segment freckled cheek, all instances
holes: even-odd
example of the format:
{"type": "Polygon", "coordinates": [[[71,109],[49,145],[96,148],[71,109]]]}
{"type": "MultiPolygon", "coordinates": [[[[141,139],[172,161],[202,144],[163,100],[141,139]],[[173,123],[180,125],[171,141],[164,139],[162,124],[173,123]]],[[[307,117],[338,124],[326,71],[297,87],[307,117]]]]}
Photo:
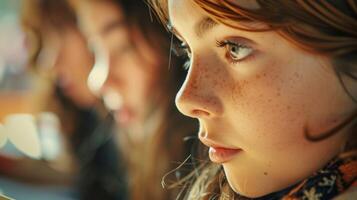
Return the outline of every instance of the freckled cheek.
{"type": "Polygon", "coordinates": [[[195,77],[192,83],[192,87],[195,87],[195,89],[207,89],[212,90],[212,92],[218,94],[216,95],[220,95],[221,91],[227,91],[230,86],[229,85],[231,82],[229,76],[225,67],[225,64],[218,60],[217,55],[212,54],[214,55],[209,55],[209,59],[196,59],[194,64],[195,70],[196,71],[192,73],[195,73],[195,77]]]}
{"type": "Polygon", "coordinates": [[[265,142],[265,145],[276,145],[282,142],[285,144],[295,142],[297,139],[302,138],[302,126],[305,118],[303,109],[304,107],[302,103],[296,100],[296,96],[293,86],[289,87],[294,82],[289,82],[293,79],[286,80],[273,73],[262,73],[250,79],[236,81],[232,87],[231,100],[231,111],[230,116],[235,116],[232,117],[236,124],[238,123],[237,129],[243,133],[251,134],[246,139],[254,143],[261,142],[265,142]]]}

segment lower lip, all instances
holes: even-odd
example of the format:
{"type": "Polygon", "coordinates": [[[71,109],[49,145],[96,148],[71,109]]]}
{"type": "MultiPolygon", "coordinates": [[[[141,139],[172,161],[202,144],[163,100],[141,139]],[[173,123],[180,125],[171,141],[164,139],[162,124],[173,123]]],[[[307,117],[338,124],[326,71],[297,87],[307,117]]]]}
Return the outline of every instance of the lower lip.
{"type": "Polygon", "coordinates": [[[218,148],[210,147],[209,150],[209,156],[211,161],[217,163],[224,163],[230,161],[236,155],[240,152],[241,152],[241,149],[234,149],[218,148]]]}

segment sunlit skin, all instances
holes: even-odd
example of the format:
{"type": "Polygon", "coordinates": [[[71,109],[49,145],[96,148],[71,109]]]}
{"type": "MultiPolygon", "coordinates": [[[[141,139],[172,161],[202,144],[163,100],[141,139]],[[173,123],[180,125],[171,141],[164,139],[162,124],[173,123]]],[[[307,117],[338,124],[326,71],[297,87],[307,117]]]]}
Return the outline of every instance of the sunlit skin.
{"type": "Polygon", "coordinates": [[[88,50],[86,41],[83,35],[75,28],[68,27],[60,32],[49,29],[46,32],[42,49],[39,64],[43,67],[52,67],[54,70],[58,84],[62,89],[65,95],[73,101],[78,107],[90,107],[94,105],[96,101],[96,97],[91,93],[87,85],[87,78],[93,64],[93,57],[90,51],[88,50]]]}
{"type": "Polygon", "coordinates": [[[120,109],[116,111],[116,117],[118,122],[121,126],[138,128],[146,116],[148,110],[156,93],[156,88],[158,73],[158,67],[159,59],[155,52],[145,40],[139,31],[130,31],[125,23],[123,14],[119,7],[113,3],[102,1],[91,1],[93,2],[82,3],[82,8],[79,12],[81,20],[83,24],[83,29],[91,41],[102,47],[109,53],[109,76],[102,88],[102,93],[104,96],[107,90],[113,91],[120,95],[123,103],[120,109]],[[131,41],[139,45],[135,46],[131,41]]]}
{"type": "MultiPolygon", "coordinates": [[[[193,118],[198,118],[200,123],[199,139],[205,144],[211,147],[220,147],[239,150],[226,160],[217,160],[222,164],[229,183],[235,192],[248,197],[259,197],[285,188],[311,175],[315,171],[321,168],[331,159],[340,152],[347,139],[347,128],[332,137],[320,142],[315,143],[305,140],[303,129],[306,125],[312,134],[316,134],[329,130],[348,116],[354,109],[354,104],[343,89],[332,69],[328,59],[302,50],[294,46],[275,32],[248,32],[239,30],[207,20],[208,15],[191,0],[169,0],[169,20],[178,38],[187,44],[191,62],[187,77],[176,98],[176,105],[182,113],[193,118]],[[203,19],[207,24],[201,23],[203,19]],[[206,30],[199,29],[204,26],[206,30]]],[[[215,161],[215,155],[210,154],[211,160],[215,161]]]]}

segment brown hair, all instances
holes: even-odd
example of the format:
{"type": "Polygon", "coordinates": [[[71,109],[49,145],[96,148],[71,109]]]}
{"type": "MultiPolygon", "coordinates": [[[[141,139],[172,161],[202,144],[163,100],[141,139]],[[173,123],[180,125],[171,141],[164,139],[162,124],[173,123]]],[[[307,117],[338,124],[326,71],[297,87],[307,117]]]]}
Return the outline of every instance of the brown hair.
{"type": "MultiPolygon", "coordinates": [[[[139,34],[160,59],[158,70],[159,88],[155,88],[158,92],[154,98],[152,107],[145,123],[151,123],[153,119],[157,120],[158,127],[145,134],[149,136],[142,141],[133,143],[128,136],[131,133],[120,133],[121,140],[120,147],[124,155],[126,168],[128,169],[129,195],[130,199],[140,200],[141,199],[150,199],[161,200],[172,199],[176,196],[178,191],[162,188],[161,182],[163,177],[167,172],[175,167],[189,155],[189,142],[185,142],[184,137],[196,134],[197,126],[195,122],[179,113],[175,106],[174,97],[184,79],[186,73],[182,68],[173,66],[182,65],[185,60],[178,58],[169,56],[170,48],[170,40],[168,32],[163,28],[161,23],[152,15],[150,8],[143,0],[107,0],[103,1],[91,0],[96,3],[111,3],[118,7],[123,14],[125,24],[130,32],[140,33],[139,34]],[[123,152],[127,149],[131,149],[127,152],[123,152]],[[161,113],[158,113],[159,109],[161,113]]],[[[136,42],[135,38],[130,38],[134,47],[142,45],[136,42]]],[[[170,176],[168,180],[177,179],[170,176]]],[[[124,129],[118,131],[124,132],[124,129]]],[[[131,36],[135,34],[128,34],[131,36]]]]}
{"type": "Polygon", "coordinates": [[[54,1],[50,0],[27,0],[22,2],[21,19],[22,26],[24,30],[28,36],[28,42],[31,42],[30,47],[29,64],[32,66],[36,66],[37,59],[41,50],[44,36],[46,30],[51,29],[55,30],[59,32],[65,31],[67,27],[75,27],[77,22],[75,15],[72,9],[69,5],[66,0],[58,0],[54,1]]]}
{"type": "MultiPolygon", "coordinates": [[[[229,0],[216,1],[214,0],[192,0],[199,6],[214,20],[218,22],[237,29],[256,32],[259,31],[275,31],[290,42],[304,50],[317,54],[329,57],[335,72],[346,92],[350,96],[353,101],[357,103],[357,94],[353,94],[355,86],[349,89],[345,83],[347,79],[357,80],[357,76],[356,72],[357,66],[357,2],[354,0],[333,0],[319,1],[297,0],[292,1],[280,0],[256,0],[258,8],[243,8],[229,0]],[[239,24],[240,21],[258,22],[269,26],[256,29],[239,24]]],[[[202,164],[202,166],[190,175],[195,176],[198,172],[199,174],[195,182],[191,187],[190,192],[186,198],[193,199],[232,199],[237,196],[229,187],[220,168],[212,164],[202,164]]],[[[305,127],[305,134],[306,138],[312,141],[319,141],[329,137],[348,125],[352,125],[350,134],[352,138],[346,146],[346,150],[356,149],[356,134],[353,134],[356,129],[356,124],[352,124],[356,119],[357,111],[355,111],[346,119],[340,124],[326,133],[322,133],[315,137],[305,127]]],[[[168,9],[167,0],[149,0],[152,6],[163,23],[168,23],[168,9]]]]}

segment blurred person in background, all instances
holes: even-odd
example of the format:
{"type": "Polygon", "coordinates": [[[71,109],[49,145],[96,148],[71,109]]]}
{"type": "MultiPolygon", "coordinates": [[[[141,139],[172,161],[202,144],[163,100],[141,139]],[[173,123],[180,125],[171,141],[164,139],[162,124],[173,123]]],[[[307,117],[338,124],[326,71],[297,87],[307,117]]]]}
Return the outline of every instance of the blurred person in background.
{"type": "Polygon", "coordinates": [[[75,15],[68,3],[63,0],[25,0],[22,6],[22,23],[27,39],[27,45],[30,53],[29,64],[40,74],[53,80],[53,95],[47,102],[37,102],[44,105],[44,109],[51,109],[60,117],[61,129],[69,146],[69,154],[66,159],[60,159],[53,163],[49,162],[34,161],[28,167],[18,165],[18,172],[27,177],[26,179],[37,183],[40,175],[42,184],[70,184],[74,182],[78,186],[80,199],[123,199],[125,194],[122,188],[126,185],[121,172],[117,148],[111,132],[115,129],[112,118],[101,105],[97,98],[91,93],[87,85],[87,78],[93,64],[94,57],[87,47],[86,40],[78,29],[75,15]],[[52,165],[54,170],[51,177],[47,177],[43,170],[36,174],[36,170],[47,164],[52,165]],[[91,197],[88,193],[96,195],[91,197]]]}
{"type": "MultiPolygon", "coordinates": [[[[182,81],[186,71],[177,66],[183,64],[181,59],[169,56],[170,48],[170,41],[166,31],[151,14],[149,9],[145,2],[140,0],[112,0],[98,1],[94,0],[84,1],[73,1],[79,17],[81,27],[95,51],[108,56],[108,65],[96,64],[90,76],[88,81],[94,81],[103,75],[99,73],[108,72],[106,80],[94,87],[100,89],[96,92],[102,95],[107,106],[113,110],[118,127],[118,137],[120,152],[125,162],[128,181],[128,198],[137,200],[146,199],[164,200],[173,199],[178,195],[177,190],[168,190],[163,188],[161,182],[166,173],[176,167],[186,159],[190,152],[190,142],[184,142],[184,138],[195,134],[197,127],[195,122],[181,115],[175,107],[174,99],[175,93],[182,81]]],[[[180,173],[176,173],[176,177],[167,176],[171,183],[181,177],[180,173]]]]}

